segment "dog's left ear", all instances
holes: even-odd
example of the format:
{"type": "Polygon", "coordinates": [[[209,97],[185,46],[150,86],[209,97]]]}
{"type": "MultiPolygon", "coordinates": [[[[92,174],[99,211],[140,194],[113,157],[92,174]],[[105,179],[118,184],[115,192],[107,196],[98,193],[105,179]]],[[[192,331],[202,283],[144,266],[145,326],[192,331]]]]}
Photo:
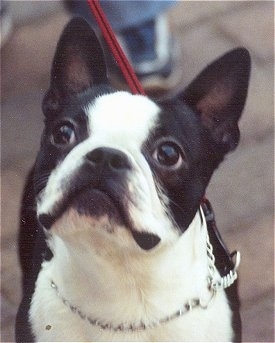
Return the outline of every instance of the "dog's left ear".
{"type": "Polygon", "coordinates": [[[248,88],[248,84],[250,73],[250,57],[248,51],[242,47],[231,51],[215,61],[201,72],[198,76],[187,88],[181,96],[184,100],[194,111],[200,115],[202,123],[209,131],[214,140],[223,153],[233,150],[238,145],[240,133],[238,127],[238,122],[245,104],[248,88]]]}
{"type": "Polygon", "coordinates": [[[74,96],[86,90],[95,85],[107,83],[107,74],[103,51],[99,42],[94,32],[86,21],[81,18],[73,18],[65,28],[58,43],[53,62],[50,88],[45,97],[43,103],[43,110],[45,114],[58,111],[64,99],[74,96]]]}

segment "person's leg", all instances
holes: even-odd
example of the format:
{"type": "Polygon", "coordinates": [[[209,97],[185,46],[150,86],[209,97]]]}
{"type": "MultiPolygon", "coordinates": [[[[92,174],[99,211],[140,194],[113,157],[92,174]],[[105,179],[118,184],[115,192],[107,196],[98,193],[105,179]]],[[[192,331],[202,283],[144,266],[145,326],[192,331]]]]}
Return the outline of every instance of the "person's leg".
{"type": "MultiPolygon", "coordinates": [[[[174,1],[164,1],[160,0],[148,1],[144,1],[132,0],[128,1],[106,0],[101,0],[100,4],[112,27],[114,31],[118,32],[134,26],[139,26],[143,24],[143,23],[156,17],[169,8],[176,2],[174,1]]],[[[92,26],[96,26],[96,23],[86,0],[65,0],[65,4],[71,13],[84,17],[92,26]]]]}

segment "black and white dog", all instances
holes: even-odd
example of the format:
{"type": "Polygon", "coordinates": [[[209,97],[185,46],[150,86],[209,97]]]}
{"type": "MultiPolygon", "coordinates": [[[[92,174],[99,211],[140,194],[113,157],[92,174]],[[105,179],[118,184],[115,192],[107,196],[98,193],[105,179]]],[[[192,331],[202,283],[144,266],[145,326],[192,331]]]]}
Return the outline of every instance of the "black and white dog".
{"type": "Polygon", "coordinates": [[[16,335],[19,342],[42,341],[229,341],[240,340],[240,328],[237,293],[234,286],[216,291],[215,282],[223,285],[224,281],[215,265],[205,219],[200,204],[211,176],[226,154],[237,146],[239,139],[238,121],[245,103],[250,70],[250,56],[243,47],[233,50],[211,64],[182,92],[172,99],[155,102],[146,97],[112,89],[108,82],[102,49],[94,33],[84,20],[77,18],[71,21],[63,32],[54,58],[50,88],[43,101],[45,124],[40,151],[26,184],[22,209],[20,239],[20,256],[23,272],[23,299],[18,312],[16,335]]]}

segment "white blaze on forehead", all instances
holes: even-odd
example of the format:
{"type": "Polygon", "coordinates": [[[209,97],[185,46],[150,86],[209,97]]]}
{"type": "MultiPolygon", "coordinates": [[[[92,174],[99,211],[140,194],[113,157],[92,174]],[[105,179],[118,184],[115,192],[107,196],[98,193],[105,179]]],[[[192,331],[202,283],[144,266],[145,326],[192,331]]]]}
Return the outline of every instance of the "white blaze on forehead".
{"type": "Polygon", "coordinates": [[[94,137],[99,135],[99,138],[106,143],[109,142],[124,146],[135,145],[138,149],[147,138],[148,138],[150,131],[156,124],[160,110],[158,106],[152,101],[146,97],[141,95],[133,95],[127,92],[118,92],[107,95],[104,95],[96,99],[94,103],[89,106],[85,110],[88,117],[89,123],[90,134],[94,137]]]}
{"type": "Polygon", "coordinates": [[[167,231],[167,216],[164,208],[159,200],[151,171],[141,151],[141,147],[148,138],[151,132],[157,125],[160,109],[154,102],[144,96],[131,94],[126,92],[119,92],[101,96],[84,109],[88,119],[88,123],[89,137],[72,149],[62,162],[53,172],[45,189],[42,193],[38,205],[38,213],[51,213],[62,199],[78,170],[84,162],[86,154],[99,147],[110,147],[124,152],[130,160],[133,167],[131,171],[127,175],[127,185],[129,190],[131,201],[129,199],[129,213],[136,225],[135,226],[141,230],[151,230],[152,232],[160,234],[167,231]],[[158,223],[165,224],[160,228],[158,223]],[[159,220],[162,216],[163,220],[159,220]]]}

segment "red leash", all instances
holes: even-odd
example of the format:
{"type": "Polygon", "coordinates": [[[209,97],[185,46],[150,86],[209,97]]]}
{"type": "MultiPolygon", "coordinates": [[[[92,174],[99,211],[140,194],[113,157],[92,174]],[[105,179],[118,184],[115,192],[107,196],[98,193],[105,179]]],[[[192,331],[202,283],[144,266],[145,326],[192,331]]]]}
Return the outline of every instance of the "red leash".
{"type": "MultiPolygon", "coordinates": [[[[127,58],[121,48],[107,19],[99,3],[99,0],[86,0],[101,30],[105,40],[107,43],[121,70],[126,81],[133,94],[137,94],[146,95],[144,90],[127,58]]],[[[200,203],[203,204],[207,201],[205,195],[200,203]]]]}
{"type": "Polygon", "coordinates": [[[108,21],[100,5],[98,0],[87,0],[89,6],[102,32],[104,38],[117,62],[126,81],[133,94],[138,94],[145,95],[144,90],[139,81],[133,69],[124,53],[121,48],[108,21]]]}

